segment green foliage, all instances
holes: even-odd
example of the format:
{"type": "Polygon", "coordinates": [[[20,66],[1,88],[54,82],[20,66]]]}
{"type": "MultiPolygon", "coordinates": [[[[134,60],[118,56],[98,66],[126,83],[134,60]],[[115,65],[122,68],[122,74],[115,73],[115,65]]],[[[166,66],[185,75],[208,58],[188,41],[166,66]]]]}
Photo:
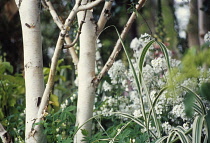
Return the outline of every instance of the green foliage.
{"type": "Polygon", "coordinates": [[[74,106],[69,106],[69,107],[62,109],[61,109],[56,112],[53,110],[46,116],[44,121],[41,122],[42,125],[43,123],[44,129],[45,127],[44,132],[47,136],[48,143],[49,142],[69,142],[67,141],[72,142],[73,140],[73,138],[75,126],[74,127],[76,118],[74,112],[74,110],[77,108],[74,106]]]}
{"type": "MultiPolygon", "coordinates": [[[[208,58],[206,58],[210,56],[210,49],[202,50],[203,51],[198,51],[194,48],[191,48],[183,58],[182,61],[182,66],[180,70],[181,70],[182,76],[184,78],[189,78],[194,77],[196,78],[201,74],[199,70],[198,69],[198,68],[203,66],[207,68],[208,67],[210,67],[210,59],[208,58]]],[[[182,80],[184,80],[183,78],[182,80]]]]}
{"type": "Polygon", "coordinates": [[[206,100],[210,101],[210,93],[209,95],[210,84],[208,81],[207,83],[203,83],[200,88],[199,91],[201,96],[205,98],[206,100]]]}
{"type": "Polygon", "coordinates": [[[84,140],[91,143],[105,143],[109,142],[112,143],[117,142],[124,143],[141,142],[145,142],[147,141],[149,136],[146,133],[142,134],[140,130],[142,129],[140,126],[136,125],[137,124],[131,121],[129,122],[123,122],[117,121],[107,128],[106,131],[101,125],[101,129],[98,130],[95,134],[90,137],[85,137],[85,139],[84,140]]]}
{"type": "MultiPolygon", "coordinates": [[[[50,99],[53,103],[51,104],[55,107],[54,108],[58,109],[59,105],[59,103],[63,102],[64,98],[65,99],[71,94],[76,92],[76,88],[73,84],[74,81],[68,81],[70,77],[69,76],[69,70],[73,70],[72,69],[71,65],[67,65],[64,63],[64,59],[60,59],[58,62],[56,69],[56,74],[54,78],[54,82],[55,82],[54,86],[50,99]],[[72,85],[74,86],[70,86],[70,84],[72,85]]],[[[46,84],[47,82],[50,71],[50,68],[46,67],[44,67],[43,70],[44,76],[44,80],[46,84]]]]}
{"type": "Polygon", "coordinates": [[[186,115],[189,117],[192,117],[194,113],[193,107],[194,103],[194,97],[191,93],[187,93],[187,95],[185,97],[184,102],[186,115]]]}
{"type": "Polygon", "coordinates": [[[0,104],[0,120],[7,116],[17,112],[16,105],[18,105],[20,103],[24,103],[24,81],[22,76],[20,75],[13,75],[13,67],[7,62],[2,62],[0,59],[0,104]]]}
{"type": "MultiPolygon", "coordinates": [[[[193,110],[199,114],[195,117],[192,129],[189,130],[191,131],[193,130],[192,134],[192,138],[188,135],[188,131],[187,131],[182,127],[177,126],[177,127],[170,131],[169,135],[167,136],[162,136],[161,134],[160,121],[157,120],[156,114],[154,109],[155,103],[161,95],[162,91],[158,94],[152,104],[151,99],[142,75],[142,70],[144,63],[146,54],[151,45],[156,41],[153,40],[149,42],[148,43],[141,52],[141,54],[139,58],[139,76],[137,79],[137,75],[133,65],[132,64],[131,60],[123,43],[121,42],[126,54],[128,61],[133,72],[133,74],[135,81],[136,82],[142,109],[143,116],[143,120],[142,127],[146,128],[146,129],[149,134],[150,130],[148,127],[149,127],[150,116],[151,114],[153,118],[152,118],[159,133],[158,140],[157,142],[162,142],[162,141],[167,139],[167,142],[174,142],[175,140],[179,140],[182,142],[187,142],[185,143],[192,142],[199,142],[201,141],[202,131],[204,128],[207,132],[208,131],[208,127],[206,125],[206,121],[204,117],[206,116],[206,111],[205,106],[199,95],[187,87],[181,86],[183,89],[187,91],[192,100],[191,101],[191,105],[187,104],[186,110],[188,110],[188,114],[192,114],[193,110]],[[145,90],[148,98],[149,105],[151,109],[149,116],[146,115],[144,109],[145,111],[144,106],[141,98],[142,92],[142,90],[145,90]],[[203,128],[203,124],[205,124],[204,127],[203,128]]],[[[204,65],[208,67],[209,67],[209,62],[210,61],[203,57],[209,57],[209,52],[207,51],[200,53],[196,54],[196,59],[191,57],[193,55],[195,56],[192,52],[188,52],[190,53],[184,57],[180,75],[185,81],[187,78],[194,77],[198,78],[199,77],[201,73],[197,71],[198,66],[200,66],[204,65]],[[193,59],[194,61],[191,60],[193,59]]],[[[170,89],[172,89],[172,93],[175,94],[174,90],[181,85],[177,84],[173,84],[174,80],[170,74],[171,72],[169,58],[167,49],[163,43],[157,42],[162,50],[165,57],[168,68],[169,74],[169,78],[168,80],[170,89]]],[[[201,88],[201,93],[205,94],[209,94],[208,93],[204,91],[208,88],[208,84],[204,84],[201,88]]],[[[128,116],[134,121],[134,117],[127,115],[128,116]]],[[[176,74],[177,72],[172,71],[172,74],[176,74]]],[[[204,134],[205,139],[207,139],[209,135],[205,136],[204,134]]],[[[116,31],[119,37],[119,33],[116,29],[116,31]]],[[[163,90],[167,89],[166,87],[165,89],[161,89],[163,90]]],[[[185,97],[188,98],[190,97],[185,97]]]]}
{"type": "Polygon", "coordinates": [[[12,137],[16,140],[23,141],[24,137],[24,129],[25,125],[24,121],[25,117],[23,112],[24,112],[25,103],[24,92],[25,92],[24,85],[24,80],[22,76],[17,74],[13,76],[13,68],[10,64],[9,62],[5,62],[0,60],[0,121],[9,133],[11,137],[12,137]]]}

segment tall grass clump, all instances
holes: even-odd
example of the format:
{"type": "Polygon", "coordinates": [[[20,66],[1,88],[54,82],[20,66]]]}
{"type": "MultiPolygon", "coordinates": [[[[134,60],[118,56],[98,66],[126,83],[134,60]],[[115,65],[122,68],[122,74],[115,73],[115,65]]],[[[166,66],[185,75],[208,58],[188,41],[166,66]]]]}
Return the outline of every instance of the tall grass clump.
{"type": "MultiPolygon", "coordinates": [[[[145,34],[140,37],[132,40],[130,47],[133,51],[133,55],[129,56],[128,50],[122,42],[123,48],[129,64],[128,69],[124,63],[124,61],[120,60],[116,61],[108,73],[109,77],[106,77],[100,89],[100,93],[96,98],[95,115],[103,115],[100,119],[100,126],[98,126],[98,130],[104,131],[106,130],[101,130],[102,124],[108,129],[109,125],[113,125],[117,126],[124,122],[123,128],[126,132],[126,128],[132,129],[126,123],[139,125],[139,135],[130,137],[133,142],[138,140],[140,136],[145,135],[147,136],[146,142],[175,142],[179,141],[189,143],[207,142],[208,136],[209,123],[207,121],[209,118],[209,101],[205,96],[201,96],[201,92],[205,84],[210,81],[210,71],[208,66],[199,66],[195,68],[197,73],[196,76],[185,76],[184,67],[186,62],[175,59],[172,58],[173,54],[163,43],[155,41],[150,35],[145,34]],[[115,124],[110,124],[110,121],[114,123],[117,119],[119,122],[115,124]]],[[[108,138],[120,140],[113,136],[108,138]]],[[[119,131],[123,134],[123,130],[119,131]]],[[[119,135],[118,131],[115,135],[119,135]]]]}

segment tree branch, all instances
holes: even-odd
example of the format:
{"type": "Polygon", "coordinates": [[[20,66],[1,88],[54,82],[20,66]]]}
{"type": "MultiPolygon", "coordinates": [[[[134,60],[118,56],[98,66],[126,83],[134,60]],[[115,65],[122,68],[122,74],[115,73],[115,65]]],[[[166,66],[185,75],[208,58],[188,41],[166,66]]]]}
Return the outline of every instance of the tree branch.
{"type": "Polygon", "coordinates": [[[78,9],[78,11],[90,10],[91,9],[96,6],[101,2],[105,0],[96,0],[94,1],[93,1],[84,5],[80,5],[78,9]]]}
{"type": "MultiPolygon", "coordinates": [[[[42,118],[43,118],[45,114],[45,110],[48,104],[50,94],[52,90],[52,88],[54,84],[54,78],[56,74],[56,70],[57,64],[60,54],[61,51],[64,43],[64,39],[66,34],[68,30],[68,26],[72,23],[78,11],[78,7],[79,7],[78,3],[76,3],[69,15],[65,22],[59,35],[55,50],[54,54],[53,55],[51,64],[50,71],[48,79],[45,90],[44,91],[42,99],[40,104],[39,109],[37,116],[36,122],[34,123],[36,123],[40,122],[42,118]]],[[[34,128],[35,132],[39,130],[39,125],[36,125],[34,128]]]]}
{"type": "Polygon", "coordinates": [[[12,140],[9,134],[4,128],[0,122],[0,136],[1,138],[3,143],[12,143],[12,140]]]}
{"type": "MultiPolygon", "coordinates": [[[[62,30],[63,26],[63,25],[58,16],[57,13],[54,8],[51,2],[52,1],[49,1],[45,0],[45,2],[50,12],[51,16],[52,16],[55,23],[56,23],[60,30],[62,30]]],[[[71,39],[70,39],[69,35],[66,34],[65,39],[66,43],[69,45],[71,45],[71,49],[68,49],[68,50],[70,53],[73,60],[74,65],[77,66],[78,62],[78,57],[75,51],[73,46],[76,42],[73,44],[72,43],[71,39]]],[[[77,40],[73,40],[76,41],[77,41],[77,40]]],[[[77,39],[77,37],[75,38],[77,39]]]]}
{"type": "MultiPolygon", "coordinates": [[[[119,38],[115,46],[113,51],[108,60],[104,66],[99,74],[93,79],[92,83],[97,86],[100,81],[107,71],[110,69],[114,62],[122,47],[120,38],[119,38]]],[[[137,17],[135,12],[133,12],[126,24],[120,36],[121,36],[121,39],[124,40],[130,29],[133,23],[136,18],[137,17]]],[[[147,0],[139,0],[138,4],[136,6],[136,10],[139,11],[144,5],[147,0]]]]}
{"type": "Polygon", "coordinates": [[[85,19],[87,11],[86,9],[83,19],[80,24],[79,27],[77,34],[73,42],[70,44],[64,46],[64,49],[70,48],[75,45],[75,43],[78,41],[79,37],[80,33],[81,34],[82,25],[85,23],[85,19]]]}
{"type": "Polygon", "coordinates": [[[97,34],[98,34],[102,31],[107,21],[111,16],[111,11],[110,13],[112,5],[112,3],[115,1],[113,0],[108,0],[110,1],[106,1],[105,3],[99,19],[97,23],[97,29],[98,27],[97,31],[98,29],[97,34]]]}
{"type": "Polygon", "coordinates": [[[62,29],[63,25],[55,10],[51,2],[52,1],[49,1],[45,0],[45,2],[48,7],[48,9],[55,23],[56,23],[60,30],[62,29]]]}

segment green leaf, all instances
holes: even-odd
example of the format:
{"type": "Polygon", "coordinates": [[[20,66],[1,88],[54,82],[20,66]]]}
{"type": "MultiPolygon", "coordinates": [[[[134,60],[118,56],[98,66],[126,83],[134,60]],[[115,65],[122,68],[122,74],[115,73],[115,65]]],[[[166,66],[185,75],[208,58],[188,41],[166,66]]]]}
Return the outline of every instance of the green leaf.
{"type": "Polygon", "coordinates": [[[12,84],[24,85],[24,81],[22,77],[20,77],[9,75],[1,75],[0,78],[0,80],[6,80],[10,82],[12,84]]]}
{"type": "Polygon", "coordinates": [[[64,65],[59,67],[62,69],[72,69],[70,65],[64,65]]]}
{"type": "Polygon", "coordinates": [[[142,69],[143,69],[144,62],[146,55],[147,52],[151,46],[155,41],[156,40],[152,40],[146,44],[141,53],[139,60],[139,64],[140,74],[142,73],[142,69]]]}
{"type": "Polygon", "coordinates": [[[168,138],[168,136],[164,136],[162,137],[155,141],[157,142],[154,143],[164,143],[162,142],[168,138]]]}
{"type": "Polygon", "coordinates": [[[210,87],[210,83],[209,82],[207,83],[203,83],[200,88],[200,92],[201,96],[202,96],[209,101],[210,101],[210,96],[209,91],[210,87]]]}
{"type": "MultiPolygon", "coordinates": [[[[209,109],[205,118],[208,130],[208,136],[210,136],[210,111],[209,109]]],[[[208,143],[210,143],[210,137],[208,140],[208,143]]]]}
{"type": "Polygon", "coordinates": [[[185,96],[185,98],[183,102],[184,102],[186,115],[189,117],[192,117],[194,113],[193,110],[194,112],[193,108],[194,102],[194,97],[195,96],[191,95],[191,93],[187,93],[185,96]]]}
{"type": "Polygon", "coordinates": [[[2,74],[7,71],[10,71],[8,72],[13,73],[13,68],[10,64],[9,62],[1,62],[0,60],[0,67],[1,71],[0,69],[0,74],[2,74]]]}
{"type": "Polygon", "coordinates": [[[4,118],[4,114],[3,113],[2,108],[0,108],[0,119],[3,119],[4,118]]]}
{"type": "Polygon", "coordinates": [[[70,111],[74,111],[76,108],[76,106],[70,106],[66,108],[65,111],[70,112],[70,111]]]}
{"type": "Polygon", "coordinates": [[[195,100],[201,109],[200,110],[202,111],[202,115],[206,115],[206,109],[200,97],[198,96],[200,95],[198,95],[193,91],[187,87],[183,86],[181,86],[182,88],[186,90],[186,91],[190,93],[189,95],[194,95],[195,99],[195,100]]]}
{"type": "Polygon", "coordinates": [[[81,131],[84,136],[88,136],[88,134],[89,134],[87,130],[83,129],[81,129],[81,131]]]}
{"type": "Polygon", "coordinates": [[[52,101],[52,105],[58,107],[59,107],[59,103],[58,96],[53,94],[51,94],[50,97],[50,101],[52,101]]]}
{"type": "Polygon", "coordinates": [[[200,115],[202,116],[196,116],[195,120],[194,118],[193,127],[193,134],[192,135],[193,143],[200,143],[201,141],[201,137],[203,124],[205,119],[205,117],[204,119],[205,115],[200,115]]]}
{"type": "Polygon", "coordinates": [[[50,71],[50,68],[48,68],[44,67],[43,69],[43,73],[44,75],[48,75],[50,71]]]}
{"type": "Polygon", "coordinates": [[[155,98],[152,104],[152,106],[149,112],[148,119],[147,117],[148,122],[149,122],[152,111],[152,108],[153,110],[159,98],[162,94],[168,87],[165,87],[161,89],[155,98]]]}
{"type": "Polygon", "coordinates": [[[10,98],[9,102],[8,100],[9,106],[14,107],[14,106],[16,103],[16,99],[14,97],[10,97],[10,98]]]}

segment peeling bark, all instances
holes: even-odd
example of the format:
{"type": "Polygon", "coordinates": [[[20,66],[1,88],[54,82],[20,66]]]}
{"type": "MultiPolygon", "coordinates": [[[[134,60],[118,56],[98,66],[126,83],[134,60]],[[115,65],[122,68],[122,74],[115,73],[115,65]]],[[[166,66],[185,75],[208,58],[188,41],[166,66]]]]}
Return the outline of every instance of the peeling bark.
{"type": "Polygon", "coordinates": [[[16,1],[17,6],[18,4],[20,16],[22,29],[23,38],[24,52],[24,64],[26,95],[26,125],[25,138],[25,142],[32,143],[40,143],[45,142],[45,137],[43,133],[42,132],[42,127],[40,127],[38,131],[32,133],[34,121],[37,117],[39,106],[38,102],[41,97],[42,97],[44,89],[43,70],[42,44],[41,39],[40,21],[39,12],[40,11],[39,6],[40,6],[37,0],[31,0],[29,1],[26,0],[22,1],[16,1]]]}

